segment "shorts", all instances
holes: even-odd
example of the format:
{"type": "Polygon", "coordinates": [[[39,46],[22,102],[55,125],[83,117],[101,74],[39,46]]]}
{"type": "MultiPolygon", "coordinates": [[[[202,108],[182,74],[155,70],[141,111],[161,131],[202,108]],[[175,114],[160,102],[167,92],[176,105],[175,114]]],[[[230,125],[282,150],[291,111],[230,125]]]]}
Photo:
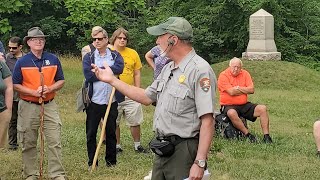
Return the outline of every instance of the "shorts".
{"type": "Polygon", "coordinates": [[[126,121],[126,125],[131,126],[136,126],[140,125],[143,121],[143,115],[142,108],[141,104],[135,101],[134,101],[127,97],[124,98],[126,99],[122,102],[118,104],[118,116],[116,121],[117,125],[118,126],[119,126],[122,115],[126,121]]]}
{"type": "Polygon", "coordinates": [[[257,118],[258,117],[254,117],[254,111],[257,104],[254,104],[250,102],[245,103],[247,104],[239,105],[225,105],[221,106],[221,113],[227,114],[227,111],[230,109],[235,109],[240,117],[242,117],[253,122],[255,122],[257,118]]]}

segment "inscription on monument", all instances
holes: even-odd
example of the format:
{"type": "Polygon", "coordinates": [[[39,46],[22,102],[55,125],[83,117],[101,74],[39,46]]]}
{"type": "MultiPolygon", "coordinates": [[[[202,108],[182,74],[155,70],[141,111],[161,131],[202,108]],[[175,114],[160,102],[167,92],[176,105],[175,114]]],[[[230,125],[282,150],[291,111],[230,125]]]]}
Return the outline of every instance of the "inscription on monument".
{"type": "Polygon", "coordinates": [[[252,19],[250,23],[250,39],[264,39],[265,37],[265,24],[263,20],[261,19],[252,19]]]}

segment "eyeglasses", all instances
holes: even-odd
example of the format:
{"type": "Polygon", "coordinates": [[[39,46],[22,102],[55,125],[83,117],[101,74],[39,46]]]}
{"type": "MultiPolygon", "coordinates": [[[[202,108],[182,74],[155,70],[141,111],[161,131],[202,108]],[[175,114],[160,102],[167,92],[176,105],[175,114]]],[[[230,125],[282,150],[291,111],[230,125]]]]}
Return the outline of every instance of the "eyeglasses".
{"type": "Polygon", "coordinates": [[[30,41],[33,41],[42,43],[46,40],[43,38],[31,38],[30,41]]]}
{"type": "Polygon", "coordinates": [[[19,47],[8,47],[8,49],[12,49],[15,50],[19,47]]]}
{"type": "Polygon", "coordinates": [[[128,39],[125,37],[117,37],[117,39],[122,40],[122,39],[126,41],[128,39]]]}
{"type": "Polygon", "coordinates": [[[229,66],[233,69],[241,69],[241,66],[229,66]]]}
{"type": "Polygon", "coordinates": [[[107,37],[103,37],[101,38],[92,38],[92,41],[97,41],[95,40],[101,41],[105,38],[107,37]]]}

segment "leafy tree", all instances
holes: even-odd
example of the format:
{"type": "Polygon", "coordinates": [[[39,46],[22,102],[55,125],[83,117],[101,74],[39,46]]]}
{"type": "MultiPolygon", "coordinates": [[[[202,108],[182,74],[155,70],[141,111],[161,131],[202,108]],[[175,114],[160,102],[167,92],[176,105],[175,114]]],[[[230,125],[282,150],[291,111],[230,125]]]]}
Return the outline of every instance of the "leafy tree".
{"type": "Polygon", "coordinates": [[[0,4],[0,34],[3,34],[8,32],[12,30],[12,27],[10,23],[9,24],[9,19],[4,16],[6,14],[10,14],[22,12],[23,13],[29,12],[28,11],[31,6],[31,1],[29,0],[2,0],[2,1],[0,4]]]}
{"type": "Polygon", "coordinates": [[[110,33],[114,31],[116,27],[121,26],[126,27],[132,27],[132,25],[136,26],[136,23],[139,16],[145,9],[145,5],[144,0],[66,0],[65,5],[70,15],[66,19],[76,26],[68,30],[68,35],[72,36],[78,39],[77,46],[79,48],[83,46],[89,42],[90,35],[91,29],[94,26],[99,25],[103,27],[110,33]]]}

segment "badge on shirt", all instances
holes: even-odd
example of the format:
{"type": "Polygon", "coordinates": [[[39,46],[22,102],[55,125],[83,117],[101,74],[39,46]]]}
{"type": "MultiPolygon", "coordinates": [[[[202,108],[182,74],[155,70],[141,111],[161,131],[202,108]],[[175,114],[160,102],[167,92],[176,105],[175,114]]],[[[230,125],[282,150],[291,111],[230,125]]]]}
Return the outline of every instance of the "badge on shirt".
{"type": "Polygon", "coordinates": [[[202,78],[200,81],[200,85],[201,89],[205,92],[208,92],[210,88],[210,79],[208,78],[202,78]]]}
{"type": "Polygon", "coordinates": [[[185,81],[186,77],[184,75],[180,75],[179,80],[178,78],[179,83],[183,83],[185,81]]]}
{"type": "Polygon", "coordinates": [[[48,65],[46,66],[50,65],[50,61],[49,60],[45,60],[45,65],[48,65]]]}

